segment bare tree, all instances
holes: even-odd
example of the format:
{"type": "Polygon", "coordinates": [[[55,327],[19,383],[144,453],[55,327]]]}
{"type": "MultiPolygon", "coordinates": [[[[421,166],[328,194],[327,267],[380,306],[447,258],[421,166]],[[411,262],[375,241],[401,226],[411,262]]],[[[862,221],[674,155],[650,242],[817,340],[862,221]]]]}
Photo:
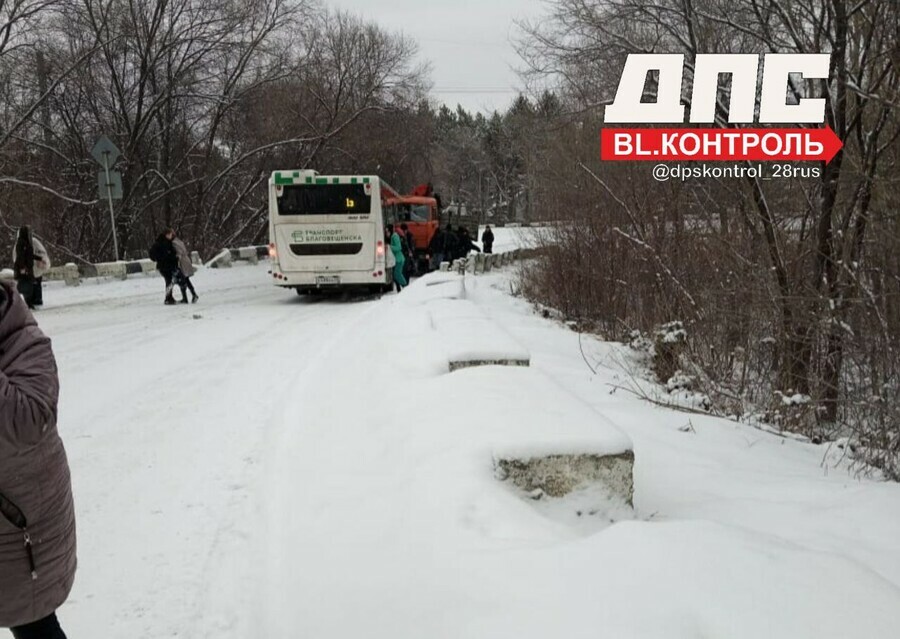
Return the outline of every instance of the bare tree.
{"type": "Polygon", "coordinates": [[[0,183],[20,211],[27,205],[59,243],[88,258],[108,254],[112,234],[107,215],[96,203],[96,168],[87,153],[100,133],[108,134],[123,152],[117,168],[123,172],[124,197],[116,206],[117,231],[123,253],[139,253],[163,226],[176,225],[195,247],[216,249],[229,242],[255,240],[265,225],[264,182],[273,169],[330,161],[343,151],[341,142],[368,113],[406,112],[421,98],[426,69],[414,65],[415,44],[347,14],[330,12],[304,0],[241,0],[225,3],[214,0],[61,0],[43,5],[40,21],[28,24],[35,52],[7,66],[0,63],[0,82],[21,95],[19,103],[31,105],[43,94],[41,110],[18,108],[6,121],[19,123],[15,145],[7,153],[17,153],[0,183]],[[70,61],[85,51],[94,53],[90,64],[72,68],[70,61]]]}
{"type": "MultiPolygon", "coordinates": [[[[556,77],[574,125],[596,131],[602,124],[599,107],[611,101],[626,54],[648,52],[684,52],[687,56],[683,102],[689,104],[694,56],[701,53],[757,52],[831,52],[831,72],[828,81],[789,83],[789,99],[818,95],[826,99],[826,122],[844,142],[844,149],[814,177],[767,182],[759,179],[660,186],[626,168],[598,164],[595,146],[589,155],[579,146],[558,149],[558,158],[583,157],[595,183],[577,187],[598,194],[610,209],[626,212],[624,223],[615,227],[626,244],[609,239],[607,223],[576,242],[590,250],[625,251],[652,266],[652,274],[636,268],[617,277],[636,294],[649,289],[638,283],[643,274],[661,282],[674,276],[685,285],[670,290],[655,304],[640,303],[643,317],[626,309],[618,320],[647,328],[647,323],[692,316],[698,339],[707,345],[694,354],[720,381],[739,359],[745,376],[769,379],[769,388],[786,396],[812,394],[814,410],[794,426],[808,429],[813,418],[820,429],[832,433],[849,425],[849,408],[867,385],[869,395],[883,397],[883,390],[859,380],[884,378],[885,370],[896,370],[898,334],[883,310],[892,293],[885,290],[886,272],[897,273],[883,240],[898,247],[895,229],[882,213],[896,190],[897,141],[900,134],[897,33],[899,5],[871,0],[800,0],[788,3],[777,0],[558,0],[550,4],[550,18],[537,25],[524,25],[521,49],[530,77],[556,77]],[[877,342],[885,357],[859,365],[860,355],[877,342]],[[852,345],[853,371],[846,367],[848,345],[852,345]],[[745,343],[754,332],[765,343],[745,343]],[[603,245],[591,245],[589,235],[603,238],[603,245]],[[692,261],[706,264],[705,273],[697,272],[692,261]],[[741,278],[743,291],[733,291],[735,278],[741,278]],[[740,358],[734,355],[734,345],[742,342],[740,358]],[[769,336],[777,340],[769,358],[769,336]],[[711,319],[730,328],[721,332],[711,319]],[[723,294],[733,301],[722,307],[723,294]]],[[[722,80],[716,114],[719,126],[726,126],[730,83],[722,80]]],[[[651,74],[645,85],[645,100],[655,100],[655,79],[651,74]]]]}

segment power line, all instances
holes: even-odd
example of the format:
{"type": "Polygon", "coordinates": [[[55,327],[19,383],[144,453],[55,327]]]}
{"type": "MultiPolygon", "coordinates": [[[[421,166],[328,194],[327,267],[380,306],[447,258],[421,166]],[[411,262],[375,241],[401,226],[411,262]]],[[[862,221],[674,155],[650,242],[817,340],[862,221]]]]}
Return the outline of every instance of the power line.
{"type": "Polygon", "coordinates": [[[468,40],[458,40],[434,38],[428,37],[426,42],[433,42],[443,44],[447,44],[463,46],[482,46],[507,48],[511,45],[507,42],[468,40]]]}
{"type": "Polygon", "coordinates": [[[441,87],[430,90],[430,92],[436,94],[456,93],[463,94],[494,94],[517,93],[523,92],[521,90],[510,87],[486,87],[482,88],[464,87],[441,87]]]}

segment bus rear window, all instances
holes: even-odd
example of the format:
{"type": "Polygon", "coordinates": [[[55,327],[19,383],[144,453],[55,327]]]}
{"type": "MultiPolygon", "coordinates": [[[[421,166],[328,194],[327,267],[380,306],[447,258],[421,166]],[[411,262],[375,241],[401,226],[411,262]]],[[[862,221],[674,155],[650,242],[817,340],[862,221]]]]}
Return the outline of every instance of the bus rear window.
{"type": "Polygon", "coordinates": [[[277,198],[278,214],[282,216],[344,214],[369,214],[371,210],[371,195],[366,195],[364,184],[332,184],[328,185],[284,185],[281,196],[277,198]]]}

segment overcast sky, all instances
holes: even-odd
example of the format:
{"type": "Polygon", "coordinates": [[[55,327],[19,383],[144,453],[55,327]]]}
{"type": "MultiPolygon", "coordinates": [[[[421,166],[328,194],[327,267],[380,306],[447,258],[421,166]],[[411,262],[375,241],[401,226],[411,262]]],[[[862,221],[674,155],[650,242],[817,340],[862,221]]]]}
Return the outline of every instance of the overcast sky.
{"type": "Polygon", "coordinates": [[[514,20],[527,17],[533,18],[541,14],[541,0],[327,0],[330,6],[348,10],[378,22],[384,28],[405,33],[418,41],[422,59],[431,62],[434,99],[454,107],[458,103],[472,111],[487,111],[506,108],[522,86],[513,68],[521,66],[510,39],[516,34],[514,20]]]}

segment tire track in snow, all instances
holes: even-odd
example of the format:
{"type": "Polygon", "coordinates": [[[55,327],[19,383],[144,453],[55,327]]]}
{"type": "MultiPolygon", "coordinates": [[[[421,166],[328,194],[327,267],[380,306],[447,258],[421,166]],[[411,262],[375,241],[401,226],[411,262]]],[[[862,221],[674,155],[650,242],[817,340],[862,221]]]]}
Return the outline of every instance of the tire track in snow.
{"type": "Polygon", "coordinates": [[[61,403],[61,429],[70,454],[78,513],[80,569],[72,599],[61,614],[73,634],[95,635],[99,618],[108,636],[153,637],[181,635],[196,622],[203,625],[205,599],[212,588],[210,576],[226,549],[233,548],[243,524],[235,520],[252,507],[254,478],[275,405],[271,399],[289,391],[293,378],[322,352],[333,329],[361,314],[368,305],[309,303],[264,285],[235,287],[225,293],[205,296],[200,306],[170,308],[129,304],[112,308],[105,302],[63,310],[41,322],[55,340],[64,393],[61,403]],[[189,319],[195,311],[203,315],[202,321],[189,319]]]}
{"type": "Polygon", "coordinates": [[[371,303],[354,304],[354,313],[341,313],[328,324],[327,337],[321,339],[307,355],[301,368],[285,376],[281,387],[272,390],[272,412],[267,419],[269,426],[242,470],[243,490],[232,497],[227,509],[238,514],[218,529],[204,568],[204,596],[188,637],[244,637],[259,636],[264,608],[262,599],[266,592],[261,588],[248,592],[246,584],[264,584],[268,570],[266,553],[268,522],[272,520],[267,511],[273,482],[278,482],[278,474],[272,472],[273,458],[279,454],[283,431],[290,426],[285,419],[291,403],[307,380],[315,376],[318,369],[317,364],[347,332],[364,323],[364,319],[375,306],[371,303]]]}

